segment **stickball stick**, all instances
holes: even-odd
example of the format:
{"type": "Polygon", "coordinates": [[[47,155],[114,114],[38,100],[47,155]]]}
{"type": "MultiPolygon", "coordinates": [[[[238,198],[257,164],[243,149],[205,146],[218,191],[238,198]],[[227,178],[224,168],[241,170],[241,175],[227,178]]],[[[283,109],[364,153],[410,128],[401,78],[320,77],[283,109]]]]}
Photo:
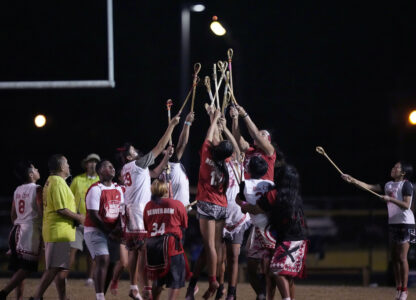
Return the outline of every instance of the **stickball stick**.
{"type": "MultiPolygon", "coordinates": [[[[322,155],[326,157],[329,161],[338,171],[342,176],[344,174],[338,167],[329,157],[326,153],[322,146],[317,146],[316,149],[317,152],[322,155]]],[[[381,195],[363,186],[359,185],[360,187],[361,188],[367,191],[380,198],[382,197],[381,195]]]]}
{"type": "Polygon", "coordinates": [[[206,76],[204,82],[205,85],[211,101],[210,106],[212,107],[214,104],[215,99],[212,94],[210,82],[210,80],[209,76],[206,76]]]}
{"type": "MultiPolygon", "coordinates": [[[[166,103],[166,106],[168,114],[168,124],[170,123],[171,119],[171,107],[173,104],[172,100],[170,99],[168,99],[166,103]]],[[[169,142],[170,147],[172,144],[172,137],[170,137],[169,142]]]]}
{"type": "Polygon", "coordinates": [[[233,91],[233,87],[232,72],[232,65],[233,49],[231,48],[229,48],[227,52],[228,60],[228,66],[230,74],[230,81],[231,91],[233,91]]]}
{"type": "Polygon", "coordinates": [[[194,66],[194,71],[193,88],[192,97],[191,108],[191,112],[195,111],[194,110],[194,106],[195,94],[197,84],[199,80],[198,75],[201,69],[201,65],[200,63],[196,63],[194,66]]]}

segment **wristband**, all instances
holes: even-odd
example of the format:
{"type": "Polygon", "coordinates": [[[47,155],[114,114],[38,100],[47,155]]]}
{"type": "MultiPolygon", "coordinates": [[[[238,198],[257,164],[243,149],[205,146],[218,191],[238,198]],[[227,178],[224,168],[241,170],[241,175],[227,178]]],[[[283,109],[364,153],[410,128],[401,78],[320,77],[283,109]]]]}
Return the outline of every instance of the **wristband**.
{"type": "Polygon", "coordinates": [[[185,121],[184,124],[190,126],[192,125],[192,123],[188,121],[185,121]]]}
{"type": "Polygon", "coordinates": [[[243,116],[241,117],[244,118],[248,117],[248,113],[247,113],[243,116]]]}

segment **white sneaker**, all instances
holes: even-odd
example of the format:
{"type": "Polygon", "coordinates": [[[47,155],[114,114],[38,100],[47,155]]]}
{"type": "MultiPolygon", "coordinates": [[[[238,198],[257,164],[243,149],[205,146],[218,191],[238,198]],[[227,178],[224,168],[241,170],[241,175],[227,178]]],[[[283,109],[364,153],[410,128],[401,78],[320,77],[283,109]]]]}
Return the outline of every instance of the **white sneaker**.
{"type": "Polygon", "coordinates": [[[399,300],[406,300],[408,295],[408,292],[406,291],[402,291],[400,294],[399,300]]]}
{"type": "Polygon", "coordinates": [[[94,286],[94,282],[92,278],[88,278],[85,282],[85,286],[94,286]]]}

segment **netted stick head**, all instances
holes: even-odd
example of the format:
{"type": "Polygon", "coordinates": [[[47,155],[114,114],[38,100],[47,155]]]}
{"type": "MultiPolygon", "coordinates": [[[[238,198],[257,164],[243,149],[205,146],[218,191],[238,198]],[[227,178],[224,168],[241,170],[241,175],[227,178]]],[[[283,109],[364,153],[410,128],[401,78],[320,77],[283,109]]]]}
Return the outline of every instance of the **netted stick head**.
{"type": "Polygon", "coordinates": [[[173,105],[173,101],[170,99],[168,99],[166,103],[167,108],[169,111],[172,105],[173,105]]]}
{"type": "Polygon", "coordinates": [[[205,76],[204,83],[206,87],[210,90],[211,89],[210,82],[210,77],[209,76],[205,76]]]}
{"type": "Polygon", "coordinates": [[[323,147],[319,146],[318,147],[317,145],[316,150],[319,154],[324,155],[325,153],[325,151],[323,147]]]}
{"type": "Polygon", "coordinates": [[[194,66],[194,74],[195,76],[200,72],[201,68],[201,64],[199,63],[195,63],[194,66]]]}
{"type": "Polygon", "coordinates": [[[231,48],[229,48],[227,52],[228,60],[231,61],[233,56],[233,49],[231,48]]]}

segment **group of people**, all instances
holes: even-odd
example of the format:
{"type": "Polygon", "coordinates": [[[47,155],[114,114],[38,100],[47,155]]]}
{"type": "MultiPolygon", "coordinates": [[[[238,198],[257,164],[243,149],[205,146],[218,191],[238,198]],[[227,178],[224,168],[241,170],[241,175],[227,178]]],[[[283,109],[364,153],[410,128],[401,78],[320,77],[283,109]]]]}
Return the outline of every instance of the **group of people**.
{"type": "MultiPolygon", "coordinates": [[[[41,178],[32,162],[20,162],[15,173],[23,183],[15,190],[12,208],[13,229],[10,234],[10,269],[15,271],[9,282],[0,292],[0,300],[16,288],[18,300],[23,298],[23,281],[31,272],[36,271],[44,242],[45,270],[35,293],[31,299],[39,300],[53,280],[60,300],[66,300],[66,279],[77,250],[82,250],[84,239],[94,266],[89,271],[88,282],[95,284],[96,300],[103,300],[109,287],[112,293],[117,293],[119,278],[124,268],[128,269],[130,280],[128,296],[135,300],[144,299],[159,299],[164,285],[168,288],[168,299],[176,299],[187,281],[186,300],[193,300],[199,289],[197,283],[205,265],[210,287],[202,294],[204,299],[212,298],[232,300],[237,298],[238,264],[241,246],[245,244],[246,250],[248,279],[258,299],[273,299],[277,288],[283,300],[295,300],[295,279],[304,277],[308,241],[300,188],[300,179],[296,168],[286,162],[282,153],[273,143],[269,132],[258,128],[242,106],[230,105],[231,131],[227,126],[226,116],[216,108],[205,105],[210,122],[200,153],[200,164],[195,207],[190,201],[189,183],[184,166],[180,162],[186,148],[194,118],[193,111],[187,115],[175,149],[172,145],[171,136],[174,129],[180,122],[180,114],[173,117],[164,133],[154,148],[144,155],[128,142],[117,149],[116,160],[119,167],[117,172],[112,162],[91,154],[84,160],[85,174],[75,177],[69,187],[65,180],[71,174],[66,156],[59,154],[51,156],[48,162],[50,174],[43,188],[35,183],[41,178]],[[203,250],[191,273],[183,245],[188,221],[188,213],[192,208],[196,212],[203,241],[203,250]],[[240,133],[241,122],[245,125],[254,143],[247,142],[240,133]],[[229,286],[225,290],[226,278],[229,286]]],[[[406,179],[412,171],[407,165],[399,162],[392,171],[393,182],[386,183],[384,200],[388,203],[390,227],[394,243],[395,271],[398,295],[397,299],[406,299],[408,267],[406,259],[409,243],[414,235],[414,218],[410,208],[413,190],[406,179]]],[[[382,190],[380,185],[368,185],[344,173],[343,180],[375,190],[382,190]]]]}

